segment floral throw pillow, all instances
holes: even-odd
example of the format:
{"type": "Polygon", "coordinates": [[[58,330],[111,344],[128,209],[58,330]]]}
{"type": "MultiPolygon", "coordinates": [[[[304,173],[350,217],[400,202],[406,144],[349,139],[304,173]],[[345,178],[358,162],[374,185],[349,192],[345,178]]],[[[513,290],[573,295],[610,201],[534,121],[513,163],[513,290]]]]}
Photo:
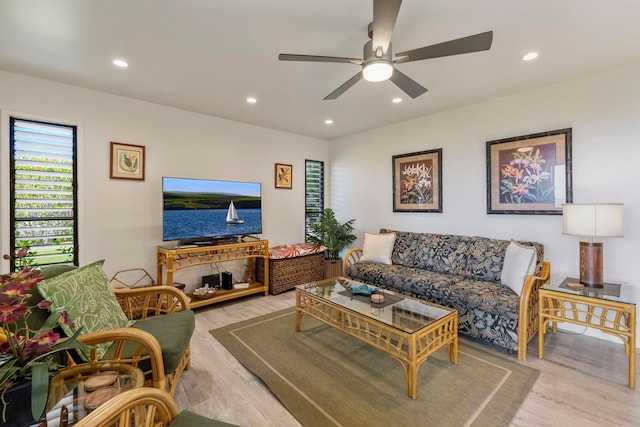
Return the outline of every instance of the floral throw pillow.
{"type": "MultiPolygon", "coordinates": [[[[66,325],[62,325],[62,329],[68,336],[72,336],[79,328],[83,326],[83,334],[130,326],[133,322],[129,321],[120,308],[114,293],[102,268],[104,259],[43,281],[38,284],[38,288],[43,297],[52,303],[51,309],[64,308],[75,325],[73,329],[66,325]]],[[[98,344],[98,357],[101,359],[111,344],[111,342],[98,344]]],[[[79,350],[80,355],[86,362],[88,359],[88,353],[79,350]]]]}

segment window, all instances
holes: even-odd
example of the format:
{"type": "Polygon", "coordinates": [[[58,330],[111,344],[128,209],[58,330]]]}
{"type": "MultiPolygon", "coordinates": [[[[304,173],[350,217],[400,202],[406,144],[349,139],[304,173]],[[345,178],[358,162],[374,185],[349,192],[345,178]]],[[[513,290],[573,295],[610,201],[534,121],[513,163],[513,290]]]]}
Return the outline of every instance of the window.
{"type": "Polygon", "coordinates": [[[29,246],[31,250],[26,263],[36,266],[70,263],[78,266],[77,211],[77,173],[76,168],[77,146],[77,127],[26,120],[10,117],[10,249],[13,254],[18,247],[29,246]]]}
{"type": "Polygon", "coordinates": [[[309,234],[311,224],[320,220],[324,209],[324,163],[320,161],[306,160],[305,163],[305,237],[309,234]]]}

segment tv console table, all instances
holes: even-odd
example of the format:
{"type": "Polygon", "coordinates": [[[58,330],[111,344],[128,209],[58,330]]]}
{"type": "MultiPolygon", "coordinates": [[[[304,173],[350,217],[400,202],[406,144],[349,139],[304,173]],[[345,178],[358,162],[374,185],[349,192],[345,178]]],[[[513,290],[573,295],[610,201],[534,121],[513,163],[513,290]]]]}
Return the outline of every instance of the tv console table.
{"type": "Polygon", "coordinates": [[[178,245],[165,245],[157,247],[157,285],[172,285],[174,272],[190,267],[213,264],[230,261],[247,260],[247,275],[249,283],[248,288],[227,290],[219,289],[214,296],[206,299],[196,299],[192,294],[187,294],[191,299],[191,308],[196,308],[257,293],[263,293],[267,297],[269,290],[269,273],[268,269],[269,249],[268,240],[260,240],[256,241],[232,243],[208,246],[178,245]],[[258,257],[264,259],[265,269],[262,282],[255,281],[255,261],[258,257]],[[166,271],[166,281],[163,281],[163,270],[166,271]]]}

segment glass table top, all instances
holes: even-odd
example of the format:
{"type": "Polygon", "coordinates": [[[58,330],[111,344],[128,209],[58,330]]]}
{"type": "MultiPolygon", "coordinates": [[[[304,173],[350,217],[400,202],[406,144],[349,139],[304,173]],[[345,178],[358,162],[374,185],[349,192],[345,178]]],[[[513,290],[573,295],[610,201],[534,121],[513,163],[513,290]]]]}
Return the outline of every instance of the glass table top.
{"type": "Polygon", "coordinates": [[[375,289],[374,295],[381,295],[385,299],[380,303],[372,302],[371,296],[355,294],[350,291],[349,286],[362,286],[363,283],[343,277],[318,281],[296,286],[297,289],[376,320],[390,326],[408,333],[412,333],[435,321],[447,316],[454,310],[425,301],[409,297],[369,285],[369,287],[375,289]]]}
{"type": "Polygon", "coordinates": [[[551,283],[543,285],[542,289],[566,294],[584,296],[588,297],[635,305],[636,303],[634,286],[628,284],[606,283],[602,288],[588,287],[580,287],[579,278],[561,277],[559,278],[552,278],[551,283]]]}

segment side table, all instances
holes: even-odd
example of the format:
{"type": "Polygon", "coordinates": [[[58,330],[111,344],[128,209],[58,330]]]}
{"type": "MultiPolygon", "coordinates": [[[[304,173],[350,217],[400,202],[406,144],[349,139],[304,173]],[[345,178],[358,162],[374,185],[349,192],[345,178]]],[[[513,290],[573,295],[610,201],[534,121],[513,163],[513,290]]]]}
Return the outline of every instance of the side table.
{"type": "Polygon", "coordinates": [[[579,287],[579,279],[573,278],[567,278],[559,284],[547,284],[539,289],[538,322],[538,346],[539,358],[544,358],[544,335],[549,327],[549,323],[553,323],[552,328],[553,333],[557,332],[557,322],[567,322],[596,329],[621,339],[625,346],[625,352],[629,360],[629,388],[635,388],[636,384],[636,308],[633,287],[629,286],[613,284],[605,284],[603,288],[579,287]]]}
{"type": "Polygon", "coordinates": [[[92,365],[84,364],[64,370],[52,378],[50,382],[46,414],[46,425],[52,426],[69,426],[75,424],[90,412],[85,406],[85,401],[89,393],[84,390],[84,382],[93,375],[107,371],[115,371],[118,375],[116,386],[120,392],[144,386],[144,376],[141,370],[130,365],[122,363],[105,362],[92,365]]]}

